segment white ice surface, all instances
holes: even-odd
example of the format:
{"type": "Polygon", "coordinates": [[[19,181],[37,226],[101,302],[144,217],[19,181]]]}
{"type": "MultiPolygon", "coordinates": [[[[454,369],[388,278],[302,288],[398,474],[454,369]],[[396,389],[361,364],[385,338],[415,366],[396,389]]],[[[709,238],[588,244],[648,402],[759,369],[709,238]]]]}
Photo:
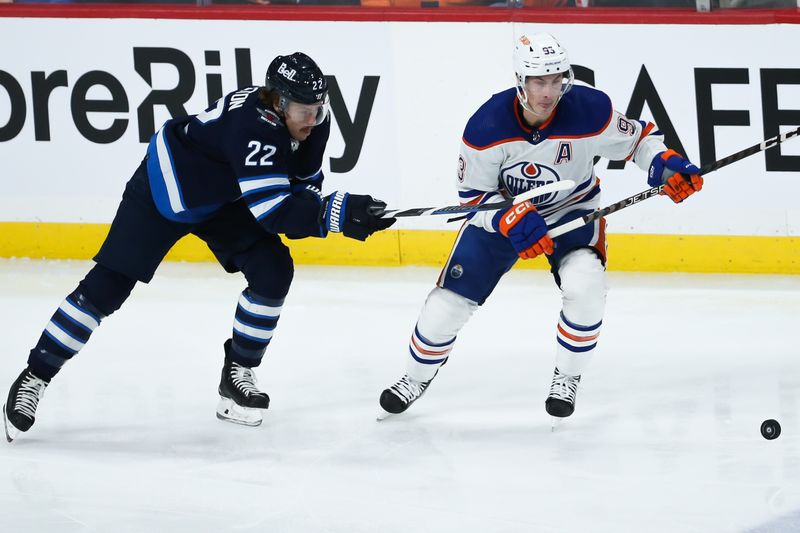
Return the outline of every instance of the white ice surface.
{"type": "MultiPolygon", "coordinates": [[[[11,444],[0,442],[0,532],[59,532],[431,532],[800,532],[800,350],[800,277],[614,274],[599,349],[581,384],[576,414],[553,434],[543,404],[552,373],[559,295],[546,272],[512,271],[462,332],[450,359],[424,398],[406,414],[376,423],[378,393],[403,373],[409,337],[421,305],[437,274],[437,269],[348,269],[299,267],[276,334],[257,376],[273,400],[262,427],[248,428],[217,421],[215,411],[223,340],[228,337],[242,280],[213,265],[164,264],[150,286],[138,285],[128,303],[97,330],[88,345],[53,381],[41,403],[35,427],[11,444]],[[758,432],[761,421],[778,418],[784,431],[778,440],[765,441],[758,432]]],[[[0,260],[0,395],[4,396],[54,309],[83,276],[91,263],[0,260]]]]}

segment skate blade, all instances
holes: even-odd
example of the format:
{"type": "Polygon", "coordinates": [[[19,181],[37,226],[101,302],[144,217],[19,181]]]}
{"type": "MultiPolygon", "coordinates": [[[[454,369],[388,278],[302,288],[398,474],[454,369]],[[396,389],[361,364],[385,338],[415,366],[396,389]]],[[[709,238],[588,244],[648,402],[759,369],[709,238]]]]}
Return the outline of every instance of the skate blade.
{"type": "Polygon", "coordinates": [[[263,417],[262,409],[249,408],[240,406],[230,399],[221,397],[217,407],[216,415],[218,419],[228,422],[253,427],[258,426],[262,423],[263,417]]]}
{"type": "Polygon", "coordinates": [[[562,426],[564,422],[564,418],[557,417],[553,416],[552,418],[551,416],[551,432],[555,432],[557,428],[561,427],[562,426]]]}
{"type": "Polygon", "coordinates": [[[4,428],[7,441],[10,443],[18,437],[19,431],[6,417],[6,407],[7,406],[3,405],[3,414],[4,428]]]}
{"type": "Polygon", "coordinates": [[[378,413],[376,417],[376,421],[380,422],[381,421],[394,415],[393,414],[381,408],[378,413]]]}

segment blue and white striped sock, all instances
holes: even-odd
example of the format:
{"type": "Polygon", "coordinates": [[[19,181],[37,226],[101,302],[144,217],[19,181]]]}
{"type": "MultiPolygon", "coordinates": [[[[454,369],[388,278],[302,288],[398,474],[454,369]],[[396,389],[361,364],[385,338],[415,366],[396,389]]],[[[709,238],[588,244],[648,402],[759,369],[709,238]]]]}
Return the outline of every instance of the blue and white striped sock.
{"type": "Polygon", "coordinates": [[[233,327],[231,359],[244,366],[251,367],[258,366],[271,340],[285,299],[272,299],[256,295],[248,288],[241,293],[236,310],[233,327]]]}
{"type": "Polygon", "coordinates": [[[34,370],[37,376],[43,379],[51,379],[65,363],[81,350],[89,339],[93,331],[99,326],[101,321],[105,316],[78,291],[74,291],[63,301],[49,321],[36,345],[31,351],[28,362],[34,370]]]}

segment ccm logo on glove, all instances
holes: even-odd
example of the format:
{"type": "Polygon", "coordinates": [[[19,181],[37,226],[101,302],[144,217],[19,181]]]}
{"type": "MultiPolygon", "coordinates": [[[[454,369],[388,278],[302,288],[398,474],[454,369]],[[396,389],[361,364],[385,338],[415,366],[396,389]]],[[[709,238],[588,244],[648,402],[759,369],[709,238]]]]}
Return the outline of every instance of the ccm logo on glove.
{"type": "Polygon", "coordinates": [[[531,259],[543,254],[552,254],[554,250],[552,240],[547,234],[547,224],[530,201],[525,201],[512,207],[504,212],[499,212],[493,218],[492,223],[496,230],[508,238],[518,255],[524,259],[531,259]]]}
{"type": "Polygon", "coordinates": [[[532,210],[537,211],[530,201],[526,201],[511,207],[504,215],[500,226],[500,230],[503,235],[508,236],[508,230],[526,213],[532,210]]]}

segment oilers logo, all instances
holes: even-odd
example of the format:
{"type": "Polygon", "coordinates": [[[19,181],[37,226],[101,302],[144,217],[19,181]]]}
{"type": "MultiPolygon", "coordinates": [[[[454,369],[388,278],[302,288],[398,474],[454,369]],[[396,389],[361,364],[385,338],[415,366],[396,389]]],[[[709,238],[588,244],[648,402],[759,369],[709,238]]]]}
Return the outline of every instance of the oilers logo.
{"type": "MultiPolygon", "coordinates": [[[[516,196],[532,189],[538,187],[561,180],[559,174],[553,169],[544,165],[523,161],[501,170],[501,180],[504,187],[509,194],[516,196]]],[[[535,197],[530,201],[537,206],[550,203],[555,200],[558,192],[554,192],[535,197]]]]}

